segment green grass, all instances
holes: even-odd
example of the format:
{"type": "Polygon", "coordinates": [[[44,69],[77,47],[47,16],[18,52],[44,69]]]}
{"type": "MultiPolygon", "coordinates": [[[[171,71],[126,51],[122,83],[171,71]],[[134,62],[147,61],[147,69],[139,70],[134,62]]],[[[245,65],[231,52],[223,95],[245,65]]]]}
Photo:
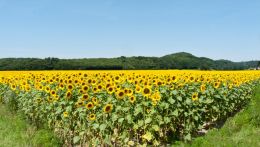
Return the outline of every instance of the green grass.
{"type": "Polygon", "coordinates": [[[205,136],[196,138],[192,142],[191,144],[180,144],[180,146],[205,147],[241,147],[260,147],[260,86],[258,86],[255,91],[253,97],[252,95],[252,100],[248,106],[243,110],[237,114],[233,117],[228,119],[225,123],[223,127],[219,129],[214,129],[209,131],[205,136]]]}
{"type": "Polygon", "coordinates": [[[55,137],[51,131],[43,129],[37,129],[33,126],[31,125],[24,119],[18,114],[14,114],[7,110],[6,106],[0,104],[0,147],[50,147],[61,146],[59,140],[55,137]]]}

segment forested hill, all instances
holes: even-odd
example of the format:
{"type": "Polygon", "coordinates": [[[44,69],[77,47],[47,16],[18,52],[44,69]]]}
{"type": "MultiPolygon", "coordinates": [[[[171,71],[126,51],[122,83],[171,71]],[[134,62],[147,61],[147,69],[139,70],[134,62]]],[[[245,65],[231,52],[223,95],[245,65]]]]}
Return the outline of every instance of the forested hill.
{"type": "Polygon", "coordinates": [[[238,62],[234,62],[227,60],[214,60],[204,57],[197,57],[191,54],[183,52],[172,54],[161,57],[145,57],[141,56],[135,57],[124,57],[124,56],[116,58],[95,58],[73,59],[69,59],[47,58],[43,59],[35,58],[4,58],[0,59],[0,70],[83,70],[90,69],[94,70],[109,69],[115,69],[113,70],[122,69],[198,69],[209,70],[213,69],[218,70],[239,70],[244,69],[255,68],[260,62],[256,61],[238,62]]]}

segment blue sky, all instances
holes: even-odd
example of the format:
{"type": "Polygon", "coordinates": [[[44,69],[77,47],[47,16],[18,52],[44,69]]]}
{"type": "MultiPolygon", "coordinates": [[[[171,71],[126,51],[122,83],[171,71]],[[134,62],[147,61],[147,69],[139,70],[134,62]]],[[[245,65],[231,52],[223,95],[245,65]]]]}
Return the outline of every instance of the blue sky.
{"type": "Polygon", "coordinates": [[[203,56],[215,59],[227,59],[235,61],[256,60],[260,60],[260,0],[0,0],[0,58],[7,57],[38,57],[42,58],[47,57],[72,58],[112,57],[125,56],[162,56],[166,54],[178,52],[182,51],[189,52],[197,56],[203,56]]]}

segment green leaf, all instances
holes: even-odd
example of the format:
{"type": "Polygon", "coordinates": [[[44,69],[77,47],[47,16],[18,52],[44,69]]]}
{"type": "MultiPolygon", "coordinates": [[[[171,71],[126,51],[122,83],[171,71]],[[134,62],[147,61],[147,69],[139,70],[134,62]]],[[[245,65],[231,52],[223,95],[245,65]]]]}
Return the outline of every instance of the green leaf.
{"type": "Polygon", "coordinates": [[[126,118],[128,121],[128,123],[130,123],[134,120],[132,120],[132,117],[129,113],[126,117],[126,118]]]}
{"type": "Polygon", "coordinates": [[[170,97],[168,100],[170,104],[174,104],[175,102],[175,100],[174,99],[170,97]]]}
{"type": "Polygon", "coordinates": [[[126,107],[121,110],[125,112],[129,111],[130,107],[126,107]]]}
{"type": "Polygon", "coordinates": [[[177,90],[173,90],[172,93],[173,95],[177,95],[178,91],[177,93],[177,90]]]}
{"type": "Polygon", "coordinates": [[[185,103],[188,105],[190,105],[192,103],[191,99],[186,99],[185,103]]]}
{"type": "Polygon", "coordinates": [[[172,115],[177,117],[178,115],[178,110],[176,109],[171,113],[172,115]]]}
{"type": "Polygon", "coordinates": [[[179,96],[176,98],[180,101],[182,101],[182,97],[180,96],[179,96]]]}
{"type": "Polygon", "coordinates": [[[124,120],[124,118],[121,118],[117,121],[120,123],[122,123],[124,120]]]}
{"type": "Polygon", "coordinates": [[[121,139],[125,139],[126,138],[128,133],[127,132],[126,130],[125,133],[124,131],[120,137],[121,139]]]}
{"type": "Polygon", "coordinates": [[[143,120],[139,120],[138,122],[138,126],[141,127],[144,125],[144,121],[143,120]]]}
{"type": "Polygon", "coordinates": [[[78,136],[74,136],[73,139],[73,144],[77,144],[80,140],[80,137],[78,136]]]}
{"type": "Polygon", "coordinates": [[[164,108],[167,109],[169,108],[169,104],[167,103],[166,103],[164,108]]]}
{"type": "Polygon", "coordinates": [[[119,117],[115,114],[112,114],[112,121],[115,122],[118,118],[119,117]]]}
{"type": "Polygon", "coordinates": [[[134,116],[136,116],[143,111],[142,107],[140,106],[136,108],[134,114],[134,116]]]}
{"type": "Polygon", "coordinates": [[[147,141],[151,141],[153,137],[153,136],[150,132],[146,132],[146,134],[141,137],[147,140],[147,141]]]}
{"type": "Polygon", "coordinates": [[[164,121],[166,124],[170,122],[172,120],[168,117],[164,117],[164,121]]]}
{"type": "Polygon", "coordinates": [[[208,99],[205,100],[204,103],[209,104],[213,102],[213,100],[208,98],[208,99]]]}
{"type": "Polygon", "coordinates": [[[99,128],[99,124],[95,124],[97,123],[93,124],[93,129],[95,129],[99,128]]]}
{"type": "Polygon", "coordinates": [[[191,140],[191,134],[190,133],[186,135],[185,134],[184,140],[189,141],[191,140]]]}
{"type": "Polygon", "coordinates": [[[145,119],[145,124],[149,124],[152,120],[150,117],[145,119]]]}
{"type": "Polygon", "coordinates": [[[107,125],[105,124],[101,124],[99,128],[100,128],[101,131],[104,131],[107,125]]]}
{"type": "Polygon", "coordinates": [[[158,125],[153,125],[152,127],[155,131],[159,131],[160,129],[158,125]]]}
{"type": "Polygon", "coordinates": [[[85,131],[82,131],[78,134],[81,136],[83,136],[85,133],[85,131]]]}
{"type": "Polygon", "coordinates": [[[133,129],[136,130],[140,127],[136,124],[134,124],[133,129]]]}
{"type": "Polygon", "coordinates": [[[198,121],[199,117],[198,116],[194,116],[194,120],[198,121]]]}

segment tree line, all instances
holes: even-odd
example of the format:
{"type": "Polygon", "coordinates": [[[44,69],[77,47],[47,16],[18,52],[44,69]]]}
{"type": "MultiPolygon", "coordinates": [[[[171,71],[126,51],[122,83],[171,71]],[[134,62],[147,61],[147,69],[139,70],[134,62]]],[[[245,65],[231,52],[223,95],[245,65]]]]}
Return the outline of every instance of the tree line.
{"type": "Polygon", "coordinates": [[[51,58],[51,57],[43,59],[35,58],[4,58],[0,59],[0,70],[120,70],[125,69],[129,70],[142,69],[190,69],[213,70],[240,70],[252,68],[255,68],[260,65],[259,61],[234,62],[227,60],[213,60],[208,58],[202,57],[197,57],[191,54],[183,52],[168,55],[161,57],[145,57],[141,56],[133,57],[125,57],[123,56],[115,58],[94,58],[72,59],[65,59],[51,58]]]}

